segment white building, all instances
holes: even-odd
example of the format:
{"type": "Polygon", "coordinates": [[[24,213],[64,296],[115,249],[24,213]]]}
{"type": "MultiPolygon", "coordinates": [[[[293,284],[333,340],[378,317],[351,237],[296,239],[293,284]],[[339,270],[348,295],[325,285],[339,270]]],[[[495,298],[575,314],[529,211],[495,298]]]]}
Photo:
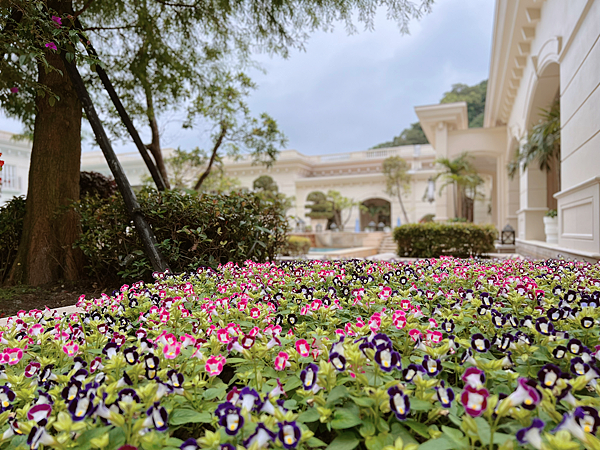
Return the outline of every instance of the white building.
{"type": "Polygon", "coordinates": [[[2,181],[0,185],[0,207],[15,196],[26,195],[27,191],[28,181],[29,162],[31,153],[31,144],[27,141],[15,141],[12,133],[0,131],[0,146],[1,160],[5,161],[4,167],[0,172],[0,177],[2,181]]]}

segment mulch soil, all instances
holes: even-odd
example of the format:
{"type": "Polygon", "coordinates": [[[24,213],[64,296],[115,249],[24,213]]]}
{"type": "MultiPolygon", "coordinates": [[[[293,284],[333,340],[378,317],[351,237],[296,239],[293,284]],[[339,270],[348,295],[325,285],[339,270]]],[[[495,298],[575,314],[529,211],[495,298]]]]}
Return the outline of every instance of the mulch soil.
{"type": "Polygon", "coordinates": [[[46,306],[51,309],[74,305],[81,294],[86,294],[86,298],[99,298],[102,293],[107,293],[109,296],[114,290],[119,288],[119,284],[110,285],[93,281],[79,281],[77,282],[61,282],[38,286],[24,286],[0,287],[0,317],[9,317],[15,315],[18,311],[23,310],[28,311],[32,309],[38,309],[43,310],[46,306]]]}

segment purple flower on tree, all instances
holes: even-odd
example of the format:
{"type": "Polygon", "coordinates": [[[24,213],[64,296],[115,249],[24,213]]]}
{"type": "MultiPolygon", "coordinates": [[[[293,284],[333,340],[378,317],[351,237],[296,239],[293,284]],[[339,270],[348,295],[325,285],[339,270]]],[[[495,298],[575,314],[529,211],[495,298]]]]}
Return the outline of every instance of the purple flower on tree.
{"type": "Polygon", "coordinates": [[[57,51],[57,47],[55,43],[54,42],[50,42],[45,44],[45,47],[51,49],[49,50],[57,51]]]}

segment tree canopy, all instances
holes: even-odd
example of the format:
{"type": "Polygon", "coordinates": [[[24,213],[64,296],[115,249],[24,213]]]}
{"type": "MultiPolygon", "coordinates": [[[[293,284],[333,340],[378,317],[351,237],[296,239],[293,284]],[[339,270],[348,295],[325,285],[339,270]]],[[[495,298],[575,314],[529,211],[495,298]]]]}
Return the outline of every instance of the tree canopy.
{"type": "MultiPolygon", "coordinates": [[[[487,85],[487,79],[480,83],[472,86],[461,84],[454,84],[451,90],[445,93],[439,103],[449,103],[463,101],[467,102],[467,107],[469,123],[470,128],[482,127],[483,123],[487,85]]],[[[372,148],[385,148],[406,145],[423,144],[427,144],[428,142],[419,122],[415,122],[390,141],[378,144],[372,148]]]]}

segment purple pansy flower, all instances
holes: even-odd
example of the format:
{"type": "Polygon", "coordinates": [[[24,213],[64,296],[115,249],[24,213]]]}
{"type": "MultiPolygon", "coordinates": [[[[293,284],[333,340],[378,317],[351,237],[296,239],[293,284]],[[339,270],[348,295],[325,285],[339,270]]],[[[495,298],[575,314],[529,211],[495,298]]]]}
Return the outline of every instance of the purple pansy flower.
{"type": "Polygon", "coordinates": [[[266,428],[266,427],[263,423],[259,423],[254,433],[247,439],[242,444],[247,448],[253,445],[253,444],[257,444],[257,448],[262,448],[266,446],[270,441],[274,440],[276,436],[275,433],[266,428]]]}
{"type": "Polygon", "coordinates": [[[538,418],[534,418],[531,425],[528,427],[521,429],[516,433],[516,437],[520,445],[524,445],[529,444],[538,450],[542,448],[542,441],[540,433],[543,429],[545,424],[542,420],[538,418]]]}
{"type": "Polygon", "coordinates": [[[291,449],[296,447],[300,441],[301,435],[301,431],[295,421],[290,422],[287,421],[277,424],[279,428],[278,437],[281,442],[286,449],[291,449]]]}
{"type": "Polygon", "coordinates": [[[402,421],[406,419],[410,411],[410,401],[407,395],[397,386],[393,386],[388,389],[389,400],[389,404],[391,409],[395,414],[398,419],[402,421]]]}

